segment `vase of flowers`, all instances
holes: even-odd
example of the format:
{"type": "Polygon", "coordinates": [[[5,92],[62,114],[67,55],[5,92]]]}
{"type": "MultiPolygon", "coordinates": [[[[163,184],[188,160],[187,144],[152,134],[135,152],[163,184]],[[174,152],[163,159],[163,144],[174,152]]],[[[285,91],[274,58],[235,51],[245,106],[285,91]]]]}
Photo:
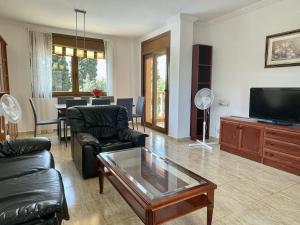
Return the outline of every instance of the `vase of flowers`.
{"type": "Polygon", "coordinates": [[[100,89],[94,88],[93,88],[92,92],[95,98],[98,98],[104,94],[104,91],[100,89]]]}

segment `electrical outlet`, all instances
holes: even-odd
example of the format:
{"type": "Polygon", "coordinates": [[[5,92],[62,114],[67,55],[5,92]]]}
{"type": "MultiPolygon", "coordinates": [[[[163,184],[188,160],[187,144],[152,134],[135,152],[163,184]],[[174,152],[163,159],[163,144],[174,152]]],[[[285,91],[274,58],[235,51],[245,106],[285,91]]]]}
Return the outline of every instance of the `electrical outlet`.
{"type": "Polygon", "coordinates": [[[230,101],[225,99],[220,99],[218,102],[218,104],[219,106],[228,107],[230,106],[230,101]]]}

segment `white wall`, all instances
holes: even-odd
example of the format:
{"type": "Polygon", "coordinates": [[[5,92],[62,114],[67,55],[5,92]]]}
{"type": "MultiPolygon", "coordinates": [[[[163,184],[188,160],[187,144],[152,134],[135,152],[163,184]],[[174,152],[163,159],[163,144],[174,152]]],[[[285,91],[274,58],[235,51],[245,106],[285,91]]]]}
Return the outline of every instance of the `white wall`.
{"type": "MultiPolygon", "coordinates": [[[[19,101],[21,105],[23,113],[23,118],[19,125],[19,131],[22,132],[31,131],[34,129],[32,112],[28,100],[31,95],[30,71],[29,64],[29,57],[27,41],[27,35],[26,28],[47,32],[53,32],[65,34],[74,34],[74,31],[56,28],[33,25],[4,20],[0,20],[0,34],[5,39],[8,44],[8,67],[9,73],[11,94],[15,96],[19,101]]],[[[90,37],[107,39],[112,40],[114,46],[113,61],[113,94],[117,97],[132,97],[136,98],[140,92],[140,82],[136,81],[137,74],[135,57],[136,41],[130,38],[110,36],[95,34],[86,34],[90,37]]],[[[57,116],[55,108],[56,99],[47,100],[41,99],[43,100],[37,100],[37,109],[39,113],[39,119],[45,119],[54,118],[57,116]]]]}
{"type": "Polygon", "coordinates": [[[194,29],[194,43],[208,44],[213,46],[212,88],[216,95],[216,100],[211,112],[211,135],[218,138],[219,120],[219,116],[238,115],[248,117],[249,103],[249,93],[250,87],[284,87],[288,86],[295,87],[300,87],[300,67],[264,68],[265,41],[267,35],[275,34],[300,28],[300,0],[283,0],[267,6],[247,12],[244,9],[242,15],[229,15],[225,17],[206,24],[195,24],[194,29]],[[230,107],[222,107],[217,104],[218,99],[230,100],[230,107]]]}
{"type": "Polygon", "coordinates": [[[192,70],[192,55],[193,33],[193,24],[196,18],[190,17],[185,17],[187,16],[181,18],[180,42],[180,65],[179,80],[178,113],[178,133],[177,137],[181,138],[190,137],[190,120],[191,98],[191,92],[192,70]]]}

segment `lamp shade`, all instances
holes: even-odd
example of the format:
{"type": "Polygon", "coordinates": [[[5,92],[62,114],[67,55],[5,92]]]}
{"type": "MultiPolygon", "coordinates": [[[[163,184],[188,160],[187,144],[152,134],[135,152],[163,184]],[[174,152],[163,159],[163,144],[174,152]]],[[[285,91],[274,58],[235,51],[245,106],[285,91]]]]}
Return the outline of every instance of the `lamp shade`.
{"type": "Polygon", "coordinates": [[[95,54],[94,51],[87,50],[87,58],[94,59],[95,58],[95,54]]]}
{"type": "Polygon", "coordinates": [[[63,51],[63,47],[59,46],[54,46],[54,53],[60,55],[62,55],[63,51]]]}
{"type": "Polygon", "coordinates": [[[84,50],[82,49],[77,49],[76,52],[76,56],[79,57],[84,57],[84,50]]]}
{"type": "Polygon", "coordinates": [[[73,56],[74,54],[74,50],[75,49],[66,47],[66,55],[69,56],[73,56]]]}
{"type": "Polygon", "coordinates": [[[104,53],[102,52],[97,52],[97,59],[103,59],[104,57],[104,53]]]}

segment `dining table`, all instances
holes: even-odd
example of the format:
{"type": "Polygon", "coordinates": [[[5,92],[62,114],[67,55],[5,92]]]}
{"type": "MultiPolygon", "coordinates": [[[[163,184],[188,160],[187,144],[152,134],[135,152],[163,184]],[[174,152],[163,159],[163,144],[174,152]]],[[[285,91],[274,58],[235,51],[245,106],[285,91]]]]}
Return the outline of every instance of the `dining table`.
{"type": "MultiPolygon", "coordinates": [[[[66,104],[55,104],[55,109],[56,107],[57,111],[61,111],[62,112],[66,110],[67,108],[66,104]]],[[[87,106],[92,106],[92,104],[88,103],[87,106]]],[[[135,107],[135,104],[133,104],[133,107],[135,107]]],[[[111,105],[113,105],[112,103],[111,105]]]]}

